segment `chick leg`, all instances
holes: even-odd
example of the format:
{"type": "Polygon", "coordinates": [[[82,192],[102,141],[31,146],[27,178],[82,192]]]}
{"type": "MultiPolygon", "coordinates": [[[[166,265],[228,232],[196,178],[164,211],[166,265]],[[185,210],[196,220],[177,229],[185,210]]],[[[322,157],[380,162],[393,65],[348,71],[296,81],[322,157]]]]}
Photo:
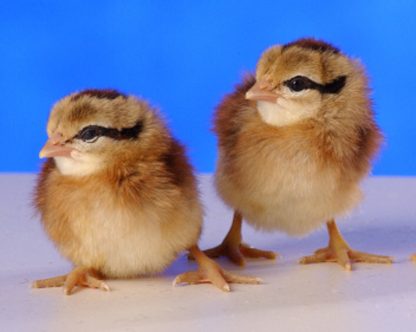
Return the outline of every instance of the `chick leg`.
{"type": "Polygon", "coordinates": [[[224,239],[221,244],[213,248],[204,251],[207,256],[214,258],[222,256],[225,256],[234,263],[242,267],[245,264],[244,257],[254,258],[258,258],[275,259],[277,254],[271,251],[266,251],[250,247],[246,244],[242,243],[242,237],[241,233],[242,223],[242,217],[239,212],[235,211],[231,228],[224,239]]]}
{"type": "Polygon", "coordinates": [[[190,253],[195,259],[198,264],[198,270],[184,273],[177,276],[174,281],[173,285],[184,283],[192,284],[207,283],[211,283],[218,288],[229,293],[230,288],[228,283],[255,284],[261,283],[261,279],[259,278],[244,276],[240,276],[224,270],[220,266],[201,251],[197,245],[190,248],[190,253]]]}
{"type": "Polygon", "coordinates": [[[345,270],[352,270],[352,262],[379,263],[383,264],[392,263],[392,258],[388,256],[375,255],[362,252],[351,249],[340,233],[334,220],[333,219],[327,222],[327,227],[329,235],[329,243],[327,247],[316,250],[314,255],[303,257],[300,261],[301,264],[306,264],[326,262],[336,262],[342,266],[345,270]]]}
{"type": "Polygon", "coordinates": [[[36,280],[32,285],[33,288],[59,287],[63,286],[64,292],[66,295],[70,295],[73,291],[76,286],[83,287],[95,288],[107,291],[111,290],[110,289],[107,284],[98,278],[98,274],[92,269],[82,267],[78,267],[69,273],[70,274],[40,280],[36,280]]]}

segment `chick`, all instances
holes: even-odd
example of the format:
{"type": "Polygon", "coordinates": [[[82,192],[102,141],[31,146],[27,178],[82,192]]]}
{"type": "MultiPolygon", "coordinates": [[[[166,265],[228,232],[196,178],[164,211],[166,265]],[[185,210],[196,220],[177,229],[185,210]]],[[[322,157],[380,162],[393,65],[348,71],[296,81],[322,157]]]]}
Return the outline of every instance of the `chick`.
{"type": "Polygon", "coordinates": [[[346,269],[351,269],[352,262],[388,263],[392,261],[390,257],[363,253],[351,249],[338,230],[334,218],[351,210],[360,200],[359,182],[370,170],[370,163],[381,142],[381,133],[374,120],[366,77],[360,62],[344,55],[340,50],[325,42],[313,39],[301,39],[282,46],[277,45],[266,50],[258,62],[255,77],[249,77],[224,99],[216,110],[214,127],[219,143],[219,158],[215,175],[217,191],[227,205],[234,209],[234,219],[230,230],[222,244],[205,252],[213,258],[224,254],[237,264],[244,265],[244,256],[274,258],[275,253],[249,247],[241,242],[241,230],[242,218],[255,227],[266,231],[279,230],[291,235],[304,235],[319,227],[326,222],[330,238],[328,247],[316,251],[314,255],[302,258],[300,263],[337,262],[346,269]]]}
{"type": "Polygon", "coordinates": [[[172,136],[157,112],[145,102],[132,96],[127,96],[114,90],[87,90],[66,96],[54,106],[47,125],[48,140],[39,155],[48,158],[39,176],[35,192],[35,204],[40,214],[44,229],[62,254],[74,264],[74,269],[66,275],[35,281],[33,286],[38,288],[63,286],[66,294],[70,294],[76,287],[81,286],[110,290],[102,278],[126,278],[162,272],[182,251],[187,250],[196,258],[199,265],[198,271],[184,273],[175,279],[175,283],[190,283],[211,282],[222,290],[229,291],[228,282],[249,283],[258,283],[259,279],[239,276],[222,270],[219,266],[200,251],[197,244],[201,231],[203,212],[199,201],[195,177],[185,155],[184,148],[172,136]]]}

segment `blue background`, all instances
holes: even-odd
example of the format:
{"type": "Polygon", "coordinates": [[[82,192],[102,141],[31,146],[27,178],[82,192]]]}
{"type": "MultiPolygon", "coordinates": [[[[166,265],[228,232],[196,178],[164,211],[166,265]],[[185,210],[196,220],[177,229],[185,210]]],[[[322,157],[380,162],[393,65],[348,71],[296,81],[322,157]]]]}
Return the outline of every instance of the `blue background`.
{"type": "Polygon", "coordinates": [[[73,91],[91,87],[103,88],[112,87],[144,97],[163,110],[175,135],[188,146],[188,152],[199,172],[213,172],[216,156],[215,138],[210,130],[212,113],[215,106],[247,70],[253,70],[260,53],[271,44],[288,42],[303,36],[312,36],[330,41],[348,54],[362,59],[370,76],[377,119],[386,136],[386,142],[374,168],[374,175],[416,175],[415,145],[416,141],[415,121],[416,35],[416,2],[408,1],[276,1],[132,1],[1,1],[0,8],[0,89],[1,93],[0,150],[0,171],[36,172],[41,162],[36,155],[46,138],[45,127],[50,107],[56,100],[73,91]]]}

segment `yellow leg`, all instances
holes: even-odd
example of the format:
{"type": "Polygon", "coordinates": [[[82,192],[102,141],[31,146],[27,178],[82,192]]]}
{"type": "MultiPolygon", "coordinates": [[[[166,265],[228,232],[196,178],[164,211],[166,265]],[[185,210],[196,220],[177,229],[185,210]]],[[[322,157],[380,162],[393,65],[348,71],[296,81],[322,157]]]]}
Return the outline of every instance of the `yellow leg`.
{"type": "Polygon", "coordinates": [[[173,283],[175,285],[183,283],[193,284],[206,283],[211,283],[218,288],[229,293],[230,288],[228,283],[257,284],[261,283],[261,279],[253,277],[241,276],[234,274],[224,270],[215,262],[203,253],[196,244],[190,249],[190,253],[198,264],[198,271],[191,271],[178,275],[175,279],[173,283]]]}
{"type": "Polygon", "coordinates": [[[336,262],[347,270],[351,270],[353,261],[354,262],[377,263],[384,264],[392,263],[392,258],[388,256],[375,255],[362,252],[351,249],[340,233],[334,220],[333,219],[327,222],[327,227],[329,235],[329,243],[327,247],[315,251],[314,255],[303,257],[300,261],[301,264],[306,264],[326,262],[336,262]]]}
{"type": "Polygon", "coordinates": [[[241,266],[245,265],[244,257],[253,258],[257,258],[276,259],[276,254],[271,251],[266,251],[250,247],[242,242],[242,237],[241,233],[242,225],[242,217],[239,212],[235,211],[231,228],[224,239],[221,244],[216,247],[209,249],[204,251],[207,256],[214,258],[222,256],[226,256],[229,260],[238,265],[241,266]]]}
{"type": "Polygon", "coordinates": [[[109,286],[103,281],[98,278],[99,277],[98,273],[91,269],[83,267],[77,267],[69,273],[70,274],[40,280],[36,280],[32,285],[33,288],[61,287],[63,286],[64,292],[68,296],[72,293],[76,286],[83,287],[95,288],[103,290],[108,291],[110,290],[109,286]]]}

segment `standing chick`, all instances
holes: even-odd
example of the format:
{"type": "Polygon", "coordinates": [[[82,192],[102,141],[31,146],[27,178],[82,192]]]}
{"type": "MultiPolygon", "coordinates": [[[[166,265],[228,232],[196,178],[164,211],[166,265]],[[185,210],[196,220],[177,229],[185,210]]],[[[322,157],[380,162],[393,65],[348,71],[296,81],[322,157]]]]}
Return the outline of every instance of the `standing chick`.
{"type": "Polygon", "coordinates": [[[190,283],[211,282],[223,290],[229,291],[228,282],[257,283],[258,279],[238,276],[224,271],[198,249],[197,242],[201,232],[202,212],[193,171],[186,158],[183,147],[173,138],[157,113],[145,102],[112,90],[87,90],[67,96],[59,101],[52,110],[47,127],[49,138],[39,155],[48,158],[39,176],[35,194],[35,203],[46,231],[61,253],[76,266],[70,274],[34,282],[34,288],[64,286],[65,294],[70,294],[77,285],[110,290],[102,278],[125,278],[162,272],[183,250],[189,250],[197,259],[199,270],[195,272],[188,272],[177,277],[175,283],[186,282],[190,283]]]}
{"type": "Polygon", "coordinates": [[[290,235],[302,235],[310,232],[326,222],[330,238],[328,247],[316,251],[314,255],[302,258],[301,263],[310,263],[335,261],[348,270],[353,262],[390,263],[392,258],[359,252],[351,249],[338,231],[334,218],[347,212],[359,202],[361,195],[358,182],[370,171],[370,163],[380,144],[381,136],[373,115],[366,76],[359,62],[349,58],[328,43],[312,39],[302,39],[282,46],[274,46],[265,51],[258,62],[255,77],[248,78],[223,100],[215,113],[215,129],[219,142],[219,158],[215,178],[217,190],[222,199],[235,211],[232,227],[221,245],[206,252],[211,256],[226,255],[237,264],[244,265],[244,256],[274,258],[274,253],[251,248],[241,243],[241,229],[242,217],[258,229],[283,231],[290,235]]]}

